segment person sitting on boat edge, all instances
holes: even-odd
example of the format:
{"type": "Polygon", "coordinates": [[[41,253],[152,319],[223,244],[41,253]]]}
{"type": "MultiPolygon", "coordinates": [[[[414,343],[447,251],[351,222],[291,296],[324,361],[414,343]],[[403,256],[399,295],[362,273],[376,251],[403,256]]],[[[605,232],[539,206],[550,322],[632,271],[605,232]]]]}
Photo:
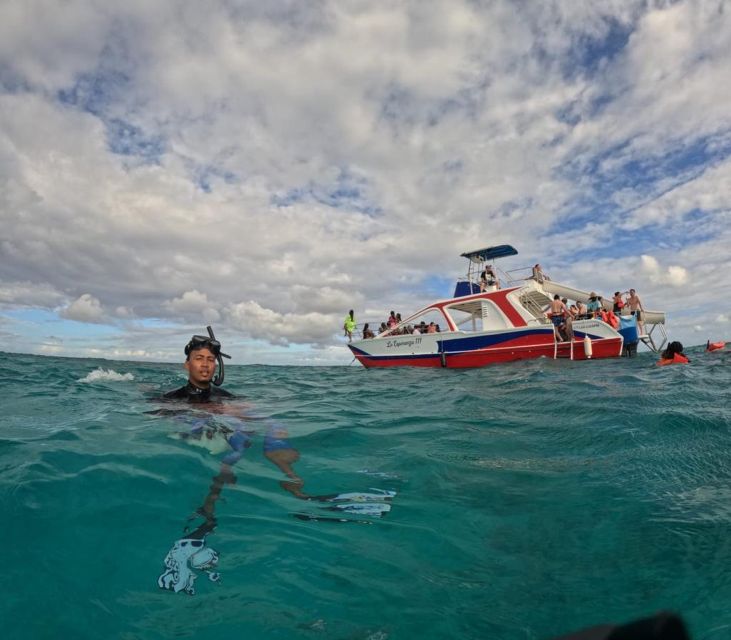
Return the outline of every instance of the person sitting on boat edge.
{"type": "Polygon", "coordinates": [[[499,279],[498,279],[493,266],[489,265],[486,265],[480,277],[480,291],[483,292],[490,290],[493,288],[500,289],[499,279]]]}
{"type": "Polygon", "coordinates": [[[663,353],[662,351],[661,358],[655,363],[659,366],[663,366],[673,364],[686,364],[691,361],[683,354],[683,344],[677,341],[675,341],[670,343],[663,353]]]}
{"type": "Polygon", "coordinates": [[[537,263],[532,269],[532,279],[536,280],[538,283],[542,283],[545,281],[550,281],[550,278],[544,273],[543,273],[541,265],[537,263]]]}
{"type": "Polygon", "coordinates": [[[373,332],[369,327],[369,323],[365,323],[363,327],[362,334],[364,339],[368,339],[376,337],[375,336],[373,332]]]}

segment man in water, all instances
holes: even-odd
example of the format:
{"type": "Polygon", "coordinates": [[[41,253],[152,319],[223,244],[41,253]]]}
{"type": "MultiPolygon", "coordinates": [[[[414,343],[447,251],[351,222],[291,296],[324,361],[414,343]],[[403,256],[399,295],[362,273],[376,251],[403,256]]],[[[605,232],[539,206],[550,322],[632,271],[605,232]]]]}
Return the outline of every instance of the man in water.
{"type": "Polygon", "coordinates": [[[216,386],[211,386],[216,370],[217,361],[222,357],[229,357],[220,351],[221,347],[220,343],[215,339],[197,335],[192,337],[184,350],[186,358],[184,366],[188,373],[188,383],[182,387],[164,394],[163,398],[167,400],[186,399],[193,403],[206,403],[211,402],[211,398],[222,397],[234,397],[230,393],[216,386]]]}
{"type": "MultiPolygon", "coordinates": [[[[216,528],[215,506],[225,484],[236,483],[233,466],[251,445],[254,430],[248,428],[248,424],[262,419],[251,414],[246,404],[236,401],[236,397],[218,386],[223,382],[223,367],[221,347],[209,326],[210,337],[193,336],[184,349],[186,358],[184,366],[188,373],[188,382],[182,387],[164,394],[161,401],[183,401],[201,406],[187,409],[161,409],[149,413],[186,419],[187,430],[179,433],[180,439],[208,448],[212,453],[223,440],[224,448],[231,448],[222,460],[219,473],[215,476],[202,505],[188,521],[201,516],[205,521],[190,533],[187,526],[183,538],[176,541],[164,560],[166,569],[158,579],[160,588],[193,595],[196,575],[192,569],[204,570],[211,580],[217,582],[221,577],[213,570],[218,562],[218,553],[205,546],[205,537],[216,528]]],[[[299,499],[333,504],[325,509],[359,515],[379,517],[391,509],[387,502],[394,496],[393,492],[310,495],[303,492],[304,482],[296,473],[292,465],[299,460],[300,454],[289,442],[286,428],[273,422],[268,422],[264,442],[264,456],[279,468],[288,479],[280,481],[280,486],[299,499]]],[[[343,520],[342,518],[294,514],[303,519],[343,520]]]]}
{"type": "MultiPolygon", "coordinates": [[[[235,396],[219,386],[223,380],[221,357],[230,357],[221,352],[221,345],[215,338],[195,335],[184,348],[185,358],[184,367],[188,373],[188,382],[178,389],[166,393],[161,397],[165,401],[185,400],[189,403],[205,405],[206,418],[194,422],[190,431],[181,433],[181,439],[208,444],[216,438],[224,438],[232,450],[223,458],[219,478],[228,482],[235,481],[231,467],[241,458],[244,452],[251,444],[252,429],[245,429],[245,421],[257,421],[256,417],[250,415],[245,404],[235,402],[235,396]],[[221,367],[216,377],[217,364],[221,367]]],[[[286,429],[280,425],[270,424],[264,442],[264,455],[291,479],[280,484],[297,497],[306,497],[301,491],[303,481],[295,473],[291,465],[299,459],[299,452],[292,447],[286,439],[288,435],[286,429]]],[[[172,415],[189,414],[188,411],[163,410],[155,412],[160,415],[172,415]]],[[[212,511],[214,501],[206,500],[202,511],[208,503],[212,511]]]]}

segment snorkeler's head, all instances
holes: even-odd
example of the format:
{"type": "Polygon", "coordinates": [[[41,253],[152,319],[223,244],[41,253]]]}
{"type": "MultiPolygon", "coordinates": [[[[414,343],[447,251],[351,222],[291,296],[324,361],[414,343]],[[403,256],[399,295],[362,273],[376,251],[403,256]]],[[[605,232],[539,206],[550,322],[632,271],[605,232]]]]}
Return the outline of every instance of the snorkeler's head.
{"type": "Polygon", "coordinates": [[[213,355],[217,357],[220,352],[221,346],[220,342],[207,336],[194,335],[185,347],[184,352],[187,360],[188,360],[192,352],[202,349],[209,349],[213,355]]]}
{"type": "MultiPolygon", "coordinates": [[[[224,377],[224,367],[222,358],[229,358],[231,357],[221,351],[221,344],[215,337],[212,329],[209,325],[207,329],[209,336],[194,335],[185,347],[184,351],[186,358],[186,368],[190,373],[191,354],[201,350],[208,350],[215,359],[209,380],[216,386],[222,384],[224,377]],[[218,365],[218,372],[215,378],[211,379],[215,370],[215,361],[218,365]]],[[[202,375],[208,375],[206,370],[202,375]]],[[[201,381],[206,382],[203,378],[201,381]]]]}

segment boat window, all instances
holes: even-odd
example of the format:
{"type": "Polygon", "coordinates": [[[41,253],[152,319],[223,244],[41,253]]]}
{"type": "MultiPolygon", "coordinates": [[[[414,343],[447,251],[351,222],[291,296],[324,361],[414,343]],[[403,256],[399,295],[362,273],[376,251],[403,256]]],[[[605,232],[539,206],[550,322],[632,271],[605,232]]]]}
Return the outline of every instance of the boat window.
{"type": "Polygon", "coordinates": [[[485,331],[499,329],[508,326],[502,314],[494,302],[483,298],[456,304],[446,308],[460,331],[485,331]]]}
{"type": "Polygon", "coordinates": [[[428,327],[432,321],[439,326],[441,332],[448,331],[450,330],[446,319],[440,310],[436,309],[428,309],[421,313],[409,318],[400,324],[398,328],[404,328],[410,325],[413,328],[423,323],[428,327]]]}

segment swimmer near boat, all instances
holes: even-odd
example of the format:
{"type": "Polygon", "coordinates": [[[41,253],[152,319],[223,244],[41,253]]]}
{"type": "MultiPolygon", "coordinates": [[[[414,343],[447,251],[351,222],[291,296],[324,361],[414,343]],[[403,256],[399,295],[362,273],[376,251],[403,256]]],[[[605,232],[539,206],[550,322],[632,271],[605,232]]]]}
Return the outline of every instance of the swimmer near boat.
{"type": "Polygon", "coordinates": [[[724,349],[726,345],[726,341],[719,341],[711,343],[709,339],[707,342],[706,349],[707,352],[719,351],[724,349]]]}

